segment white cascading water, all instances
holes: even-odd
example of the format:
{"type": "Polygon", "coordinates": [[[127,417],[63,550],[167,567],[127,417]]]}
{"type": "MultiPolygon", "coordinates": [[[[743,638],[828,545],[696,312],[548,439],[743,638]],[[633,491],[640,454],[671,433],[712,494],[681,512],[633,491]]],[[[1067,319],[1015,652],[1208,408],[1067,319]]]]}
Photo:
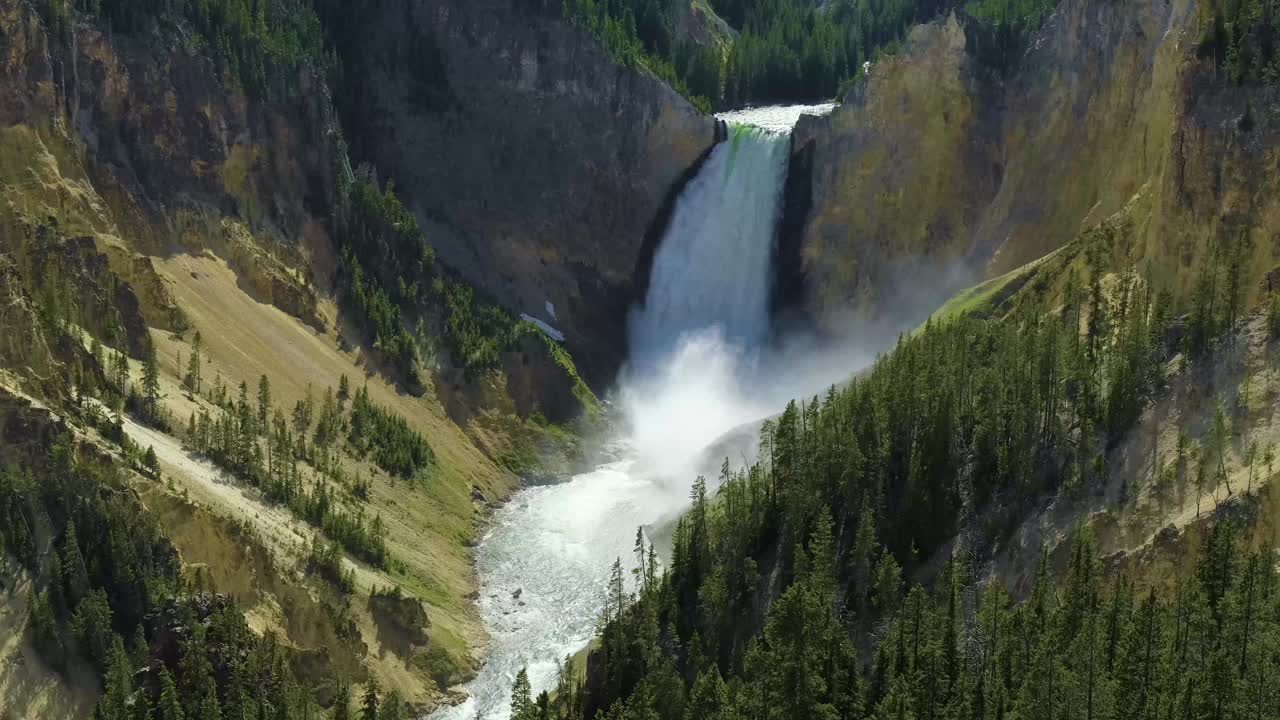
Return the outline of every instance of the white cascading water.
{"type": "Polygon", "coordinates": [[[746,125],[732,125],[728,139],[716,147],[697,176],[686,187],[677,202],[669,227],[655,256],[644,306],[635,309],[629,323],[632,372],[648,372],[679,347],[682,336],[716,327],[725,341],[745,349],[760,348],[767,334],[771,260],[774,236],[786,174],[789,135],[746,125]]]}
{"type": "Polygon", "coordinates": [[[767,335],[771,255],[785,177],[791,127],[802,111],[828,112],[831,105],[812,108],[774,108],[734,113],[729,139],[717,146],[695,178],[683,190],[654,259],[645,303],[633,311],[629,324],[631,355],[618,389],[623,431],[609,449],[616,460],[557,485],[524,489],[494,515],[492,526],[475,551],[481,584],[479,609],[490,637],[484,666],[466,688],[469,697],[461,704],[439,710],[432,720],[504,720],[510,716],[510,688],[518,670],[526,667],[534,693],[555,687],[560,660],[584,648],[596,632],[611,564],[619,557],[629,567],[636,530],[672,519],[687,506],[689,489],[704,450],[725,432],[774,411],[786,392],[762,393],[759,387],[743,388],[767,335]]]}

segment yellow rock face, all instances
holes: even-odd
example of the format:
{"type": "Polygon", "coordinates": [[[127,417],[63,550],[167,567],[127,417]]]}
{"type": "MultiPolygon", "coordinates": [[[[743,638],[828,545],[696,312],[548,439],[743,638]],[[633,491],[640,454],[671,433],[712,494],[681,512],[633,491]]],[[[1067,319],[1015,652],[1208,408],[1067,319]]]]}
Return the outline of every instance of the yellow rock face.
{"type": "Polygon", "coordinates": [[[1157,279],[1182,288],[1211,240],[1252,242],[1252,270],[1260,276],[1280,262],[1275,240],[1280,214],[1273,188],[1280,142],[1277,104],[1266,91],[1230,87],[1194,56],[1195,18],[1192,2],[1111,4],[1094,0],[1066,0],[1038,33],[1011,76],[984,66],[965,50],[967,29],[953,17],[914,29],[901,53],[876,65],[829,118],[803,121],[797,131],[795,149],[813,148],[813,202],[801,243],[809,309],[831,330],[848,331],[852,323],[879,322],[898,327],[916,322],[957,289],[1000,275],[1052,251],[1122,210],[1128,219],[1125,253],[1136,267],[1150,263],[1157,279]]]}
{"type": "Polygon", "coordinates": [[[941,263],[959,258],[966,249],[963,239],[977,223],[979,210],[997,188],[990,166],[998,155],[984,102],[985,90],[972,60],[966,55],[964,31],[954,18],[913,29],[906,51],[873,67],[868,78],[854,89],[842,107],[823,121],[807,121],[797,130],[796,147],[814,143],[814,207],[804,236],[803,261],[813,292],[812,301],[820,314],[831,319],[850,309],[861,311],[888,302],[893,292],[886,282],[900,260],[923,255],[941,263]]]}

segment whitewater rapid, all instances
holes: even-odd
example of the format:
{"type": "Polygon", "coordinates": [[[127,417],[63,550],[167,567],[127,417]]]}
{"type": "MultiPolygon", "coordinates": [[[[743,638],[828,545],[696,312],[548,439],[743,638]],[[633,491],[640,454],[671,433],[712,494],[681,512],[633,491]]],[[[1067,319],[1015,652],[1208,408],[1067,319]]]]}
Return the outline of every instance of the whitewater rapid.
{"type": "Polygon", "coordinates": [[[663,526],[685,509],[694,475],[703,470],[705,449],[729,430],[774,412],[788,391],[766,392],[752,380],[767,335],[770,270],[790,143],[789,131],[802,112],[824,113],[832,106],[792,107],[739,111],[721,117],[730,123],[729,138],[718,145],[678,199],[668,229],[656,252],[645,302],[633,309],[629,321],[630,356],[614,402],[621,416],[622,435],[605,448],[613,460],[558,485],[522,489],[500,510],[474,552],[481,585],[478,608],[490,637],[484,666],[465,688],[469,697],[461,704],[436,711],[431,720],[506,720],[510,714],[510,689],[519,668],[526,667],[534,693],[555,687],[558,663],[587,646],[596,633],[611,565],[619,557],[629,570],[637,528],[663,526]]]}
{"type": "Polygon", "coordinates": [[[826,115],[833,111],[836,106],[833,102],[828,104],[810,105],[769,106],[742,109],[721,113],[716,116],[725,122],[733,124],[745,124],[780,133],[790,133],[802,115],[826,115]]]}

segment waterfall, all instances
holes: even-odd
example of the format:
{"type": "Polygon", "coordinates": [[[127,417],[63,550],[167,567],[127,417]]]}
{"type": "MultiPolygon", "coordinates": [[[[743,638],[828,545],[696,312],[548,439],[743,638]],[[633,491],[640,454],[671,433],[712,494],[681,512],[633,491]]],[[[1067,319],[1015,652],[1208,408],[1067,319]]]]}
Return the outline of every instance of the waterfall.
{"type": "Polygon", "coordinates": [[[752,381],[741,360],[759,353],[768,338],[771,267],[789,152],[791,127],[802,112],[826,112],[831,106],[751,109],[734,114],[730,137],[716,147],[676,201],[669,226],[654,255],[646,298],[629,316],[630,352],[627,375],[620,379],[615,407],[626,425],[605,449],[612,461],[556,485],[525,488],[500,509],[475,552],[483,588],[476,602],[491,640],[484,665],[467,687],[467,701],[433,714],[435,720],[505,720],[510,716],[510,686],[520,668],[526,669],[534,692],[554,687],[562,659],[586,646],[596,632],[614,559],[629,560],[637,528],[667,525],[688,506],[688,488],[706,447],[727,431],[778,409],[780,401],[798,394],[780,386],[777,373],[766,384],[752,381]]]}
{"type": "Polygon", "coordinates": [[[758,347],[767,339],[769,293],[775,229],[780,212],[790,138],[789,133],[772,131],[749,125],[731,125],[730,137],[715,148],[700,172],[681,193],[664,237],[656,252],[644,305],[633,310],[628,327],[632,369],[645,372],[669,357],[689,334],[715,328],[726,342],[747,351],[758,347]]]}

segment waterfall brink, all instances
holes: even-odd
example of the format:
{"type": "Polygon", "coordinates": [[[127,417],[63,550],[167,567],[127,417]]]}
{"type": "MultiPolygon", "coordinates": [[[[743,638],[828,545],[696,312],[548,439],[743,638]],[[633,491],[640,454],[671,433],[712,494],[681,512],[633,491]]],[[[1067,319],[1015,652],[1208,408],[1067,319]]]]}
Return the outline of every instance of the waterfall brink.
{"type": "Polygon", "coordinates": [[[702,169],[679,197],[669,227],[657,251],[644,304],[633,310],[629,325],[632,371],[648,372],[669,357],[689,334],[716,328],[726,342],[750,352],[766,340],[768,328],[768,307],[775,227],[780,213],[790,135],[747,125],[733,125],[728,139],[715,148],[702,169]]]}

